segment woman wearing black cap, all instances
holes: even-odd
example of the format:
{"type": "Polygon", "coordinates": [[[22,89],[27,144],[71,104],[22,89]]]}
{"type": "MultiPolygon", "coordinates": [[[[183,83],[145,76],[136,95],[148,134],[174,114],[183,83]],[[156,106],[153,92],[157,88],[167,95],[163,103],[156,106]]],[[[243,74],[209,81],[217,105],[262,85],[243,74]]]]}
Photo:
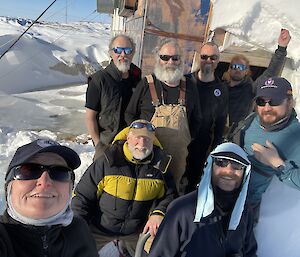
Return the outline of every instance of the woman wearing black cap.
{"type": "Polygon", "coordinates": [[[46,256],[53,257],[61,256],[72,257],[85,257],[89,256],[93,257],[98,255],[94,241],[85,222],[79,218],[73,217],[73,213],[70,207],[71,196],[75,176],[73,170],[77,168],[80,164],[80,159],[76,152],[69,148],[50,140],[36,140],[36,141],[18,148],[8,168],[5,187],[6,193],[7,207],[4,213],[0,218],[0,256],[3,257],[30,257],[46,256]]]}

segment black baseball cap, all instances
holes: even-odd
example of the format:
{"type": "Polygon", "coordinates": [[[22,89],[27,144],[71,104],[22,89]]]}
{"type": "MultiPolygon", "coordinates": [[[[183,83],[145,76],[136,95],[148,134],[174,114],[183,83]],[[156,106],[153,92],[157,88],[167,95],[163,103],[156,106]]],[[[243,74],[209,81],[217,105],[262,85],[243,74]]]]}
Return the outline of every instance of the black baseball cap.
{"type": "Polygon", "coordinates": [[[68,147],[60,145],[59,143],[50,139],[38,139],[30,143],[22,146],[18,148],[13,157],[8,167],[6,175],[4,180],[7,180],[8,175],[12,168],[20,165],[27,162],[31,158],[38,153],[46,152],[50,152],[55,153],[62,157],[66,162],[69,168],[73,170],[79,167],[81,163],[80,159],[78,155],[75,151],[68,147]]]}

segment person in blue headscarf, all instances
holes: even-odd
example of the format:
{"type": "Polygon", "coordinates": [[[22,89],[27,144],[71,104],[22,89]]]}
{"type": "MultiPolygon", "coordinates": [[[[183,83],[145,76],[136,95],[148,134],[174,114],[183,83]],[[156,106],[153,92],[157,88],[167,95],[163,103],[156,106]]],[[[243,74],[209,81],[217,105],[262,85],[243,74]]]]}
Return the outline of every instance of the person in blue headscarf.
{"type": "Polygon", "coordinates": [[[216,147],[210,154],[208,158],[204,169],[204,173],[200,183],[198,189],[172,202],[163,221],[160,226],[150,251],[149,257],[193,257],[191,256],[204,257],[210,256],[217,257],[235,257],[239,256],[248,257],[256,257],[257,246],[253,231],[253,216],[251,210],[245,205],[250,175],[251,165],[247,155],[242,148],[233,143],[223,143],[216,147]]]}

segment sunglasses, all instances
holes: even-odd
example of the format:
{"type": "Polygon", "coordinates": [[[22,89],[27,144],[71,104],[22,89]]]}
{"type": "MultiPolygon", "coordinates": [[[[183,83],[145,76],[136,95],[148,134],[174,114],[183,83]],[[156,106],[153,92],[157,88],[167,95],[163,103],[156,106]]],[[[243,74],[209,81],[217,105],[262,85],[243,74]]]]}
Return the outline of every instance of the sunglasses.
{"type": "Polygon", "coordinates": [[[201,55],[201,57],[200,55],[201,59],[207,61],[205,60],[211,59],[209,60],[214,61],[218,60],[219,56],[217,55],[201,55]]]}
{"type": "Polygon", "coordinates": [[[278,100],[272,99],[267,99],[267,100],[261,97],[258,97],[256,100],[256,104],[257,106],[261,106],[261,107],[266,105],[267,102],[270,106],[278,106],[282,104],[283,100],[283,99],[278,100]]]}
{"type": "Polygon", "coordinates": [[[247,65],[241,64],[231,64],[230,67],[232,70],[238,70],[243,71],[247,69],[247,65]]]}
{"type": "Polygon", "coordinates": [[[23,164],[19,166],[12,168],[11,172],[13,172],[13,176],[15,180],[32,180],[40,178],[44,171],[48,172],[50,178],[55,181],[64,182],[68,182],[72,180],[73,180],[74,176],[73,172],[70,168],[62,166],[50,166],[28,163],[30,164],[23,164]]]}
{"type": "Polygon", "coordinates": [[[169,61],[171,59],[173,61],[178,61],[180,60],[180,56],[178,55],[159,55],[160,59],[164,61],[169,61]]]}
{"type": "Polygon", "coordinates": [[[155,130],[155,126],[150,123],[137,122],[133,122],[130,126],[130,128],[139,129],[145,128],[145,126],[147,130],[151,132],[154,132],[155,130]]]}
{"type": "Polygon", "coordinates": [[[133,50],[132,48],[128,47],[115,47],[111,50],[113,50],[115,54],[121,54],[124,50],[125,55],[129,55],[132,54],[133,50]]]}
{"type": "Polygon", "coordinates": [[[229,160],[220,158],[215,158],[214,161],[215,164],[220,167],[227,167],[230,163],[232,168],[232,169],[237,170],[244,170],[245,166],[245,165],[238,163],[234,161],[229,160]]]}

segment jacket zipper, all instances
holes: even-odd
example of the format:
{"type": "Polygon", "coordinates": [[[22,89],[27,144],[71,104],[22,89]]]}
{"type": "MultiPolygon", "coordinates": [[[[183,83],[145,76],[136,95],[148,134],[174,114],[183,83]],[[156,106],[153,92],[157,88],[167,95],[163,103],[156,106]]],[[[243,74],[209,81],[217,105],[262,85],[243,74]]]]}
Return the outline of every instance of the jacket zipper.
{"type": "Polygon", "coordinates": [[[48,245],[49,247],[48,242],[47,235],[45,234],[41,236],[42,242],[43,251],[43,255],[44,257],[48,257],[48,245]]]}

